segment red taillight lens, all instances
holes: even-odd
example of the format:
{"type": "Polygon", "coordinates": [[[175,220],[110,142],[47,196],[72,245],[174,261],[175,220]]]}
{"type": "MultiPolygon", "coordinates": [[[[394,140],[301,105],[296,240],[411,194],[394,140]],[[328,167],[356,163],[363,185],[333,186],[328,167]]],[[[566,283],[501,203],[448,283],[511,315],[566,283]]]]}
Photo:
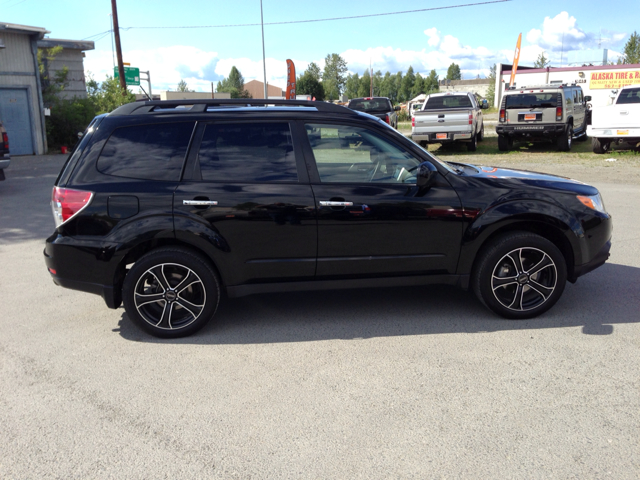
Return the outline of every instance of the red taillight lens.
{"type": "Polygon", "coordinates": [[[385,122],[389,124],[390,124],[390,118],[388,114],[385,117],[385,122]]]}
{"type": "Polygon", "coordinates": [[[563,108],[561,107],[557,107],[556,110],[556,121],[560,121],[562,120],[563,112],[563,108]]]}
{"type": "Polygon", "coordinates": [[[412,117],[412,127],[415,127],[415,117],[412,117]]]}
{"type": "Polygon", "coordinates": [[[93,196],[92,192],[83,191],[54,187],[52,194],[52,209],[56,226],[60,226],[90,204],[93,196]]]}
{"type": "Polygon", "coordinates": [[[505,109],[501,109],[499,113],[499,121],[501,122],[505,122],[506,116],[506,111],[505,109]]]}
{"type": "Polygon", "coordinates": [[[469,114],[468,124],[471,125],[472,125],[473,117],[473,115],[471,114],[469,114]]]}
{"type": "Polygon", "coordinates": [[[6,132],[5,131],[2,135],[2,139],[3,145],[4,150],[8,151],[9,149],[9,143],[8,136],[6,132]]]}

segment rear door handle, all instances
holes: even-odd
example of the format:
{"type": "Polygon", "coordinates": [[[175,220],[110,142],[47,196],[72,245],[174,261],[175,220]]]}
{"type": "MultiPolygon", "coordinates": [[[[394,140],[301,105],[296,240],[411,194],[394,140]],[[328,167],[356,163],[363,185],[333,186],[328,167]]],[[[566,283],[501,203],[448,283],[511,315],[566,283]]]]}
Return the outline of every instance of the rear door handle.
{"type": "Polygon", "coordinates": [[[320,206],[339,207],[353,206],[353,202],[339,201],[319,201],[320,206]]]}
{"type": "Polygon", "coordinates": [[[218,203],[217,201],[203,200],[183,200],[183,205],[196,206],[206,206],[217,205],[218,203]]]}

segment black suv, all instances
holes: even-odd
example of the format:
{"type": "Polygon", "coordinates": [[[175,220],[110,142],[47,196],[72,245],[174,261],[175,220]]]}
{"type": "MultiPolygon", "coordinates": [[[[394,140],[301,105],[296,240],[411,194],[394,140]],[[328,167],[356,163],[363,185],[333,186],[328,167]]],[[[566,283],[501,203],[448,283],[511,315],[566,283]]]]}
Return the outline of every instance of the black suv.
{"type": "Polygon", "coordinates": [[[507,319],[531,318],[553,307],[567,283],[603,264],[609,256],[612,223],[596,188],[568,179],[542,174],[442,162],[379,119],[339,106],[322,102],[273,100],[198,100],[182,101],[130,103],[94,120],[67,161],[54,185],[52,203],[57,229],[47,240],[44,254],[48,269],[57,285],[102,295],[110,309],[123,303],[129,318],[155,336],[174,337],[192,334],[213,318],[223,292],[232,297],[265,292],[438,284],[470,288],[488,308],[507,319]]]}

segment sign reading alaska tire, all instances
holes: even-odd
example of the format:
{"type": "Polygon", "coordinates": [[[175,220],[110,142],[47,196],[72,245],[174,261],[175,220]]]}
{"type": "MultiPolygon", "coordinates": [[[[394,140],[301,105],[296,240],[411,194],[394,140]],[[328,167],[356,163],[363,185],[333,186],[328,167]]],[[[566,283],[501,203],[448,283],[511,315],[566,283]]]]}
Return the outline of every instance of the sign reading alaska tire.
{"type": "Polygon", "coordinates": [[[591,73],[590,76],[589,89],[618,89],[626,86],[640,84],[640,69],[635,70],[609,72],[591,73]]]}

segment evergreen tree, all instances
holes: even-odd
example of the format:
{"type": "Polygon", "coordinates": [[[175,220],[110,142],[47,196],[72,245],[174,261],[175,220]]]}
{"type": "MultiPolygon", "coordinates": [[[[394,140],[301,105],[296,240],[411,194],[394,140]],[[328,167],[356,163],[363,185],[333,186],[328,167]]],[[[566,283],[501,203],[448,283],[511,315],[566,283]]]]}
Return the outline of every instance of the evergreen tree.
{"type": "Polygon", "coordinates": [[[232,98],[251,98],[250,93],[244,89],[244,78],[238,69],[233,65],[228,78],[224,78],[217,83],[216,92],[223,92],[230,93],[232,98]]]}
{"type": "Polygon", "coordinates": [[[415,76],[414,71],[412,66],[410,66],[406,74],[402,79],[400,91],[398,97],[398,102],[404,102],[410,100],[412,91],[415,81],[415,76]]]}
{"type": "Polygon", "coordinates": [[[344,94],[350,99],[358,97],[358,93],[360,82],[360,78],[358,73],[353,74],[349,74],[346,79],[345,86],[344,94]]]}
{"type": "Polygon", "coordinates": [[[452,63],[449,67],[447,71],[447,74],[446,79],[449,80],[461,80],[462,78],[461,71],[459,65],[452,63]]]}
{"type": "Polygon", "coordinates": [[[493,106],[495,101],[495,92],[496,70],[496,64],[493,64],[490,68],[490,74],[488,78],[490,80],[489,85],[486,96],[489,106],[493,106]]]}
{"type": "Polygon", "coordinates": [[[625,64],[636,64],[640,63],[640,36],[635,30],[625,45],[623,51],[625,64]]]}
{"type": "Polygon", "coordinates": [[[415,77],[415,81],[413,87],[411,91],[410,98],[407,100],[410,100],[423,93],[425,93],[424,82],[425,84],[424,78],[419,74],[421,73],[417,73],[415,77]]]}
{"type": "Polygon", "coordinates": [[[546,68],[550,63],[549,59],[544,55],[544,51],[539,54],[539,55],[537,59],[534,64],[535,69],[536,68],[546,68]]]}
{"type": "Polygon", "coordinates": [[[311,62],[305,71],[305,75],[307,73],[313,78],[319,82],[321,81],[322,73],[319,66],[314,62],[311,62]]]}
{"type": "Polygon", "coordinates": [[[371,77],[370,73],[367,68],[364,73],[360,79],[358,93],[358,97],[370,97],[371,77]]]}
{"type": "Polygon", "coordinates": [[[177,86],[176,92],[194,92],[194,90],[190,90],[188,87],[188,84],[182,79],[181,79],[177,86]]]}
{"type": "Polygon", "coordinates": [[[373,80],[373,92],[374,96],[384,96],[380,93],[383,76],[382,78],[382,72],[379,70],[374,73],[373,80]]]}
{"type": "Polygon", "coordinates": [[[425,92],[424,93],[428,94],[438,92],[439,88],[439,78],[437,73],[435,69],[432,69],[430,73],[424,80],[424,88],[425,92]]]}

